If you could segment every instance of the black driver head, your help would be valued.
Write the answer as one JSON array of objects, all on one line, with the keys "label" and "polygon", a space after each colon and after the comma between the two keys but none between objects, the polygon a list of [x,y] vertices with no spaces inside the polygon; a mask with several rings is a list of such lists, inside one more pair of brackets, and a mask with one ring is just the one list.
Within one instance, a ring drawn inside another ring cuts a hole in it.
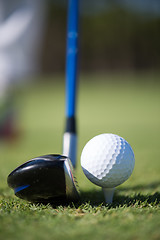
[{"label": "black driver head", "polygon": [[60,155],[50,154],[52,155],[46,155],[38,157],[24,163],[10,173],[7,180],[8,184],[14,191],[16,196],[23,199],[27,200],[31,202],[42,203],[60,204],[77,201],[79,198],[79,193],[77,189],[77,183],[75,178],[73,174],[73,168],[70,159],[64,156]]}]

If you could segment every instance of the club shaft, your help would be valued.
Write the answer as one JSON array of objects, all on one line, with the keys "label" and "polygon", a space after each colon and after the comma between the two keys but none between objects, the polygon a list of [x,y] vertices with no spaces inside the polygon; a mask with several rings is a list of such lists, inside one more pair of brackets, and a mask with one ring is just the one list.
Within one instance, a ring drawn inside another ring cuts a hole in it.
[{"label": "club shaft", "polygon": [[68,117],[72,117],[75,115],[76,109],[76,102],[77,82],[77,74],[78,54],[78,25],[79,1],[77,0],[69,0],[68,13],[68,18],[67,37],[66,57],[66,116]]},{"label": "club shaft", "polygon": [[78,37],[79,15],[79,0],[69,0],[68,11],[68,18],[67,23],[68,21],[67,32],[67,36],[66,57],[66,100],[65,98],[66,106],[66,127],[63,139],[63,154],[67,156],[71,159],[73,165],[75,168],[76,162],[77,143],[76,122],[76,112],[77,90],[77,77],[78,73],[77,69],[78,63]]}]

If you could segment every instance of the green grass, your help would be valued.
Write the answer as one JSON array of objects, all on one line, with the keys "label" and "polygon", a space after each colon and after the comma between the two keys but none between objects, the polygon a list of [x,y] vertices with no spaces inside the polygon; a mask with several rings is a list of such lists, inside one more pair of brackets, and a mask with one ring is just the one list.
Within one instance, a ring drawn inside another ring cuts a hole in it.
[{"label": "green grass", "polygon": [[[61,153],[62,147],[62,136],[64,128],[64,82],[62,77],[53,77],[54,82],[46,82],[42,81],[29,87],[24,89],[18,96],[18,103],[20,110],[20,117],[19,126],[21,129],[21,136],[13,143],[1,142],[0,153],[0,239],[24,239],[81,239],[86,240],[93,239],[154,239],[160,239],[160,180],[159,176],[160,168],[160,142],[159,138],[160,134],[160,85],[157,81],[160,75],[154,76],[147,74],[135,75],[131,74],[111,75],[100,75],[102,76],[95,75],[81,76],[79,86],[77,120],[78,118],[78,163],[76,171],[77,178],[81,192],[81,199],[79,203],[56,207],[32,204],[15,197],[12,190],[8,188],[6,181],[8,175],[15,167],[31,158],[48,153]],[[100,188],[94,185],[87,180],[82,171],[80,165],[80,154],[86,142],[94,136],[105,132],[118,134],[126,139],[131,145],[134,151],[136,162],[134,171],[130,179],[116,189],[114,200],[112,205],[106,205]]]}]

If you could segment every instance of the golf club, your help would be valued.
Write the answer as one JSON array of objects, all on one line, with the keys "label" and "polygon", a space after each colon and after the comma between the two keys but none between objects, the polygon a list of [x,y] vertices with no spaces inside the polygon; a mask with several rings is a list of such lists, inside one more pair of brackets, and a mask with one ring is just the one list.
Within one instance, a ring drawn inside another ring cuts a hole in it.
[{"label": "golf club", "polygon": [[51,154],[38,157],[32,159],[23,164],[14,170],[10,173],[7,180],[9,187],[13,188],[16,196],[21,198],[32,202],[47,203],[57,204],[66,203],[73,201],[77,201],[79,198],[79,192],[77,187],[77,183],[74,176],[73,171],[72,162],[75,168],[76,162],[76,122],[75,118],[76,100],[77,65],[78,39],[78,34],[77,30],[78,28],[79,6],[79,0],[69,0],[68,13],[67,45],[66,52],[66,129],[63,138],[63,155],[55,154]]},{"label": "golf club", "polygon": [[79,198],[77,187],[77,183],[75,178],[73,174],[73,168],[69,158],[61,155],[52,154],[50,155],[46,155],[35,158],[21,165],[10,173],[8,177],[8,183],[9,187],[13,188],[16,196],[23,199],[27,200],[31,202],[46,203],[60,204],[65,203],[72,201],[77,201]]}]

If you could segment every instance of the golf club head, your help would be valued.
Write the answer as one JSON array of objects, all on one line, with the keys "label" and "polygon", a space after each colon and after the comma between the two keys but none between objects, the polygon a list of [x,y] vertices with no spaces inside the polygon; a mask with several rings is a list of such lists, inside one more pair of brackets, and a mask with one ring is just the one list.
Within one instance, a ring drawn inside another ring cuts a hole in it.
[{"label": "golf club head", "polygon": [[73,168],[71,162],[69,158],[61,155],[52,154],[50,155],[46,155],[34,158],[28,161],[21,165],[10,173],[7,180],[8,184],[14,191],[16,196],[23,199],[27,200],[31,202],[41,203],[48,204],[46,203],[57,204],[63,204],[77,201],[79,198],[79,193],[77,183],[75,178],[73,174]]}]

